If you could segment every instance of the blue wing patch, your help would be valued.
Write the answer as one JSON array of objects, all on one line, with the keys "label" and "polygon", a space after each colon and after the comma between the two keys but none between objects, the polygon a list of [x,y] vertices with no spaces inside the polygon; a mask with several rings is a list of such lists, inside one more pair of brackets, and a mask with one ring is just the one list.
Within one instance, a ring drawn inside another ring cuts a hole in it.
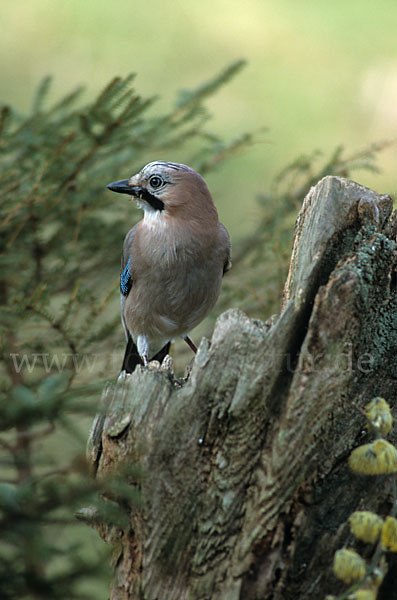
[{"label": "blue wing patch", "polygon": [[130,262],[131,260],[131,256],[128,260],[126,265],[124,269],[120,274],[120,289],[121,293],[125,296],[128,296],[132,286],[132,280],[131,273],[129,269]]}]

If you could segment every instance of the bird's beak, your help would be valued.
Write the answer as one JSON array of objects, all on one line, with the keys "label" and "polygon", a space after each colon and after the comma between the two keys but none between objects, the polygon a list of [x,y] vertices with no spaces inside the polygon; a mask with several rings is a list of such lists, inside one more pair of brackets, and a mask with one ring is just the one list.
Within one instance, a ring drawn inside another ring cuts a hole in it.
[{"label": "bird's beak", "polygon": [[129,179],[122,180],[116,181],[107,185],[108,189],[115,192],[126,194],[138,197],[139,191],[140,190],[139,186],[134,185],[130,183],[132,181]]}]

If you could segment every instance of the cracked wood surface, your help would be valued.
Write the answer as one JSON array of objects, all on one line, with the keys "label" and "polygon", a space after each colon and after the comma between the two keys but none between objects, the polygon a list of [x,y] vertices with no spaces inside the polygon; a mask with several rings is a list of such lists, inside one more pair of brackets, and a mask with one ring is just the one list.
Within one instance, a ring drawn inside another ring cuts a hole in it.
[{"label": "cracked wood surface", "polygon": [[143,505],[129,508],[130,525],[124,530],[99,524],[95,525],[104,539],[113,545],[114,580],[111,587],[111,600],[233,600],[319,598],[336,591],[336,583],[330,571],[334,550],[347,541],[346,519],[356,507],[377,508],[390,502],[388,485],[348,474],[347,456],[362,435],[363,419],[358,409],[376,394],[394,403],[397,378],[396,220],[390,198],[338,177],[325,177],[308,193],[299,215],[281,315],[267,323],[250,319],[238,310],[230,310],[219,317],[210,343],[202,340],[189,377],[182,385],[175,381],[168,359],[161,367],[141,368],[105,389],[102,401],[106,411],[97,417],[90,436],[89,459],[98,478],[113,472],[126,462],[139,467],[143,477],[131,484],[139,487]]}]

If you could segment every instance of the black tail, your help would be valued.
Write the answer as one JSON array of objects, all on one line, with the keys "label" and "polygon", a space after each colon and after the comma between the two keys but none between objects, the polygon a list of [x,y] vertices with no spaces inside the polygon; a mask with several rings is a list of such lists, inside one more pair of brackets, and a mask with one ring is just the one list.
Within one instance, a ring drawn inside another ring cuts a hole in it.
[{"label": "black tail", "polygon": [[[143,365],[143,362],[140,356],[139,356],[137,348],[130,335],[129,336],[122,365],[121,371],[125,371],[128,373],[132,373],[137,365]],[[170,346],[170,342],[168,342],[155,356],[151,357],[151,360],[156,360],[161,363],[162,361],[169,352]]]}]

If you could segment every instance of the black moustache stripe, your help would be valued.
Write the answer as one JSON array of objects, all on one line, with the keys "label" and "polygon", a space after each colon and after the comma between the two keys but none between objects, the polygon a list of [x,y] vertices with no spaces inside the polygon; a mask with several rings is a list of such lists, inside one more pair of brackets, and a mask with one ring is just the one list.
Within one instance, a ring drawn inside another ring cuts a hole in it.
[{"label": "black moustache stripe", "polygon": [[155,196],[151,194],[148,190],[144,188],[140,188],[139,192],[138,193],[139,198],[143,199],[151,205],[153,209],[161,211],[165,210],[164,209],[164,203],[159,199]]}]

